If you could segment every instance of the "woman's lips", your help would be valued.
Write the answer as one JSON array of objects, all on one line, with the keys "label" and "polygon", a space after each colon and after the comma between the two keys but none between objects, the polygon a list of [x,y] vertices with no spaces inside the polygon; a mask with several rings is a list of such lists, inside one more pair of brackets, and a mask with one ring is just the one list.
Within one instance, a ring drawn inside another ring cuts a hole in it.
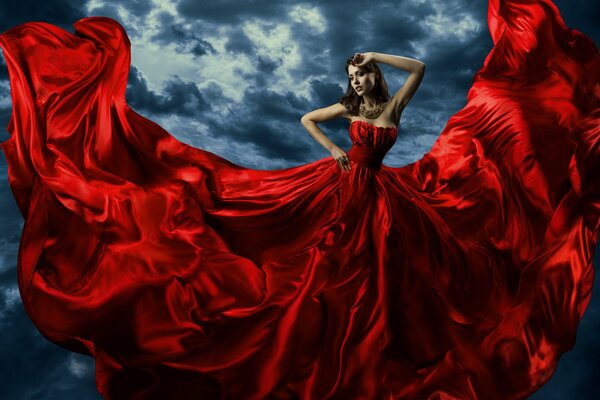
[{"label": "woman's lips", "polygon": [[354,90],[359,91],[363,88],[359,86],[357,87],[356,88],[356,89]]}]

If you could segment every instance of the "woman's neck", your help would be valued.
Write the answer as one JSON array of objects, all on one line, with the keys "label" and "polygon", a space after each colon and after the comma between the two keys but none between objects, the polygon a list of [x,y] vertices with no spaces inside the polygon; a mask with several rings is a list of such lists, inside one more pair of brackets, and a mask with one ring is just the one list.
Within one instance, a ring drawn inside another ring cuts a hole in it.
[{"label": "woman's neck", "polygon": [[364,104],[367,109],[374,108],[377,104],[377,102],[374,96],[366,94],[362,96],[362,103]]}]

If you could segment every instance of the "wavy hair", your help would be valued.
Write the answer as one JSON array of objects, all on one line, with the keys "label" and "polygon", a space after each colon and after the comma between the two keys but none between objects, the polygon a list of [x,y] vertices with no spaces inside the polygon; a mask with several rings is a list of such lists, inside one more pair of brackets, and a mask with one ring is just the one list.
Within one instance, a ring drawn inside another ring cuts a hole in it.
[{"label": "wavy hair", "polygon": [[[383,75],[378,65],[374,62],[370,62],[358,68],[362,69],[370,73],[371,72],[375,72],[375,83],[372,92],[374,95],[376,103],[379,104],[384,103],[390,99],[390,97],[387,84]],[[349,78],[346,93],[340,98],[339,103],[343,104],[348,109],[352,115],[358,115],[360,105],[362,96],[358,95],[353,88]],[[349,66],[352,62],[353,58],[351,57],[346,60],[345,70],[348,77],[349,70]]]}]

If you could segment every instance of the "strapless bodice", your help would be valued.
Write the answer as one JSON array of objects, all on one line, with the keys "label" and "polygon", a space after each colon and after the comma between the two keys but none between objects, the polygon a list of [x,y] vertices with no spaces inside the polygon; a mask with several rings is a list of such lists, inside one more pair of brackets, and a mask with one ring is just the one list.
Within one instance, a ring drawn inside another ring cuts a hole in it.
[{"label": "strapless bodice", "polygon": [[362,166],[379,170],[384,157],[394,144],[398,135],[398,131],[396,127],[385,127],[374,125],[362,120],[356,120],[351,122],[349,129],[349,135],[353,145],[347,153],[351,160]]}]

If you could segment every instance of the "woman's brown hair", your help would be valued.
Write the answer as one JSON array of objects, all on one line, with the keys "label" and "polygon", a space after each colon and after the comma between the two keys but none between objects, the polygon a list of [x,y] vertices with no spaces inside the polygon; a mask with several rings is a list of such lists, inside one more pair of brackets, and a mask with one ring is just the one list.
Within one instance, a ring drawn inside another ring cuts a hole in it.
[{"label": "woman's brown hair", "polygon": [[[370,62],[358,68],[362,69],[368,72],[375,72],[375,83],[372,91],[378,105],[389,100],[390,96],[388,91],[388,87],[381,71],[375,62]],[[343,104],[348,109],[352,115],[358,115],[359,108],[361,101],[361,96],[358,95],[353,88],[349,79],[348,80],[348,86],[345,94],[340,98],[339,103]],[[346,60],[345,72],[347,77],[349,72],[349,66],[352,62],[353,58],[351,57]]]}]

